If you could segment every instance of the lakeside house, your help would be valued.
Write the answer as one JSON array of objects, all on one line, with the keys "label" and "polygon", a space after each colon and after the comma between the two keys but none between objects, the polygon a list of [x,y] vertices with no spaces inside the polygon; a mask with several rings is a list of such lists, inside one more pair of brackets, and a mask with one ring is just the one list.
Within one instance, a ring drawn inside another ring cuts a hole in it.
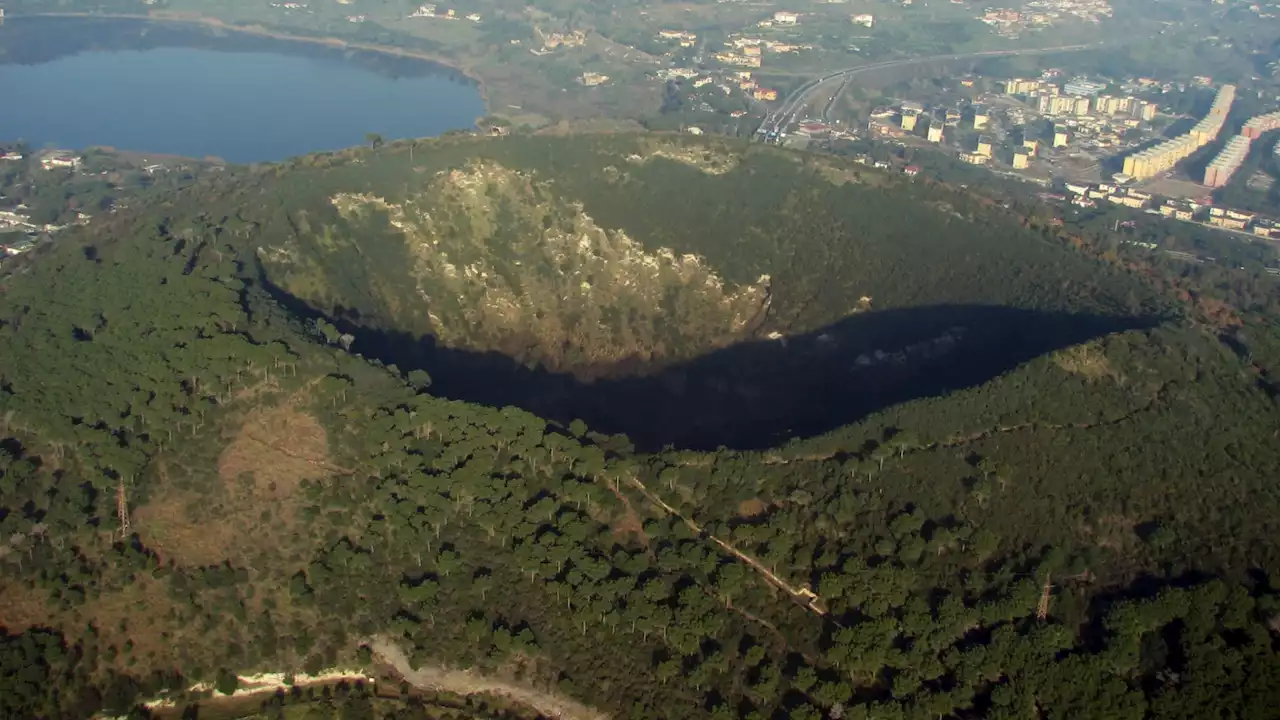
[{"label": "lakeside house", "polygon": [[65,168],[74,169],[79,167],[82,159],[78,156],[64,151],[53,151],[44,155],[41,159],[41,165],[43,169],[49,170],[57,168]]},{"label": "lakeside house", "polygon": [[14,256],[30,251],[35,245],[35,241],[30,238],[24,238],[8,244],[4,248],[4,252],[10,256]]}]

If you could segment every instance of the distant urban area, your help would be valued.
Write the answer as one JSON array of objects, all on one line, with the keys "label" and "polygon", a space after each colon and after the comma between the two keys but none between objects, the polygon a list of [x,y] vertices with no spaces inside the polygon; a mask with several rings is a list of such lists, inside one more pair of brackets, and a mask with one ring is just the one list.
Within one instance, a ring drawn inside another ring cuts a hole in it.
[{"label": "distant urban area", "polygon": [[[1188,82],[1168,82],[1146,77],[1112,78],[1068,77],[1062,70],[1050,69],[1037,77],[993,78],[967,73],[931,95],[948,95],[955,99],[899,99],[872,106],[862,118],[832,114],[833,95],[822,108],[811,106],[783,125],[765,128],[764,140],[796,148],[834,148],[866,140],[946,153],[958,161],[1045,187],[1042,199],[1088,209],[1104,202],[1266,239],[1280,239],[1280,224],[1275,213],[1233,207],[1220,191],[1235,179],[1261,195],[1267,193],[1276,179],[1272,173],[1280,164],[1275,130],[1280,129],[1280,110],[1270,109],[1232,123],[1239,115],[1236,86],[1199,76]],[[1280,96],[1267,97],[1259,91],[1249,106],[1275,106]],[[855,159],[889,168],[888,161],[871,162],[869,154],[856,154]],[[902,164],[902,170],[913,175],[921,171],[920,165]],[[1196,108],[1197,98],[1208,102],[1203,111]]]},{"label": "distant urban area", "polygon": [[[931,157],[1035,184],[1043,199],[1079,210],[1111,204],[1259,238],[1277,239],[1280,198],[1272,189],[1280,168],[1275,141],[1280,122],[1280,66],[1268,53],[1275,38],[1262,30],[1280,14],[1280,3],[1217,2],[1184,10],[1192,20],[1174,23],[1128,0],[1036,0],[1003,8],[953,0],[822,0],[761,5],[727,1],[685,7],[513,8],[482,0],[452,6],[432,3],[396,8],[355,0],[334,3],[278,2],[234,11],[195,0],[138,0],[139,13],[160,19],[235,24],[257,31],[358,42],[362,48],[391,47],[450,63],[484,82],[488,111],[478,132],[537,132],[563,123],[594,122],[598,127],[733,136],[931,173]],[[21,252],[67,223],[84,222],[93,209],[49,223],[10,193],[0,201],[6,253]],[[0,165],[24,168],[25,176],[102,177],[106,169],[80,165],[77,152],[47,149],[9,150]],[[132,169],[145,185],[168,168],[149,162]],[[872,159],[871,146],[891,149],[895,160]],[[44,7],[37,0],[6,4],[28,11]]]}]

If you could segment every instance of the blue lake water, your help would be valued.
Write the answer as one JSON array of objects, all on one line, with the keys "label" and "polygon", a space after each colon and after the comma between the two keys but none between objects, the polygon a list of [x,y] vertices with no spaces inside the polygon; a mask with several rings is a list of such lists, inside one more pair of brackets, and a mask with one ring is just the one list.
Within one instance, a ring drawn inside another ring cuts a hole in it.
[{"label": "blue lake water", "polygon": [[33,64],[1,64],[0,74],[0,141],[24,140],[35,147],[52,146],[74,148],[96,145],[120,149],[199,157],[216,156],[232,162],[271,161],[322,150],[332,150],[363,143],[368,132],[378,133],[386,139],[437,135],[448,130],[470,128],[485,109],[477,86],[456,74],[418,61],[396,61],[421,66],[414,72],[395,74],[376,72],[337,53],[246,52],[184,47],[160,47],[141,50],[87,51]]}]

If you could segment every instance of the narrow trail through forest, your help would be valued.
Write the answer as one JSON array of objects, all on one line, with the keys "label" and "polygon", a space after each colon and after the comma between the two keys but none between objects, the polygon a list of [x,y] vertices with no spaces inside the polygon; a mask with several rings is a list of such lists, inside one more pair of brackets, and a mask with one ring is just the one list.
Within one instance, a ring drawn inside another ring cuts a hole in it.
[{"label": "narrow trail through forest", "polygon": [[346,475],[355,475],[356,471],[294,452],[288,448],[245,432],[244,437],[249,440],[292,459],[302,461],[332,473]]},{"label": "narrow trail through forest", "polygon": [[638,478],[627,476],[627,483],[640,492],[652,503],[670,515],[679,519],[698,535],[709,539],[725,551],[753,569],[772,585],[784,591],[794,600],[818,616],[823,616],[827,613],[820,597],[807,587],[796,588],[778,576],[753,557],[742,552],[736,548],[704,530],[691,519],[682,514],[648,489]]},{"label": "narrow trail through forest", "polygon": [[1144,404],[1116,417],[1089,422],[1067,423],[1046,423],[1035,421],[1030,421],[1008,426],[1000,426],[966,436],[956,437],[916,449],[916,451],[927,451],[955,447],[974,442],[996,435],[1036,428],[1052,430],[1089,430],[1116,425],[1127,421],[1142,413],[1151,410],[1162,397],[1168,385],[1167,381],[1156,389]]}]

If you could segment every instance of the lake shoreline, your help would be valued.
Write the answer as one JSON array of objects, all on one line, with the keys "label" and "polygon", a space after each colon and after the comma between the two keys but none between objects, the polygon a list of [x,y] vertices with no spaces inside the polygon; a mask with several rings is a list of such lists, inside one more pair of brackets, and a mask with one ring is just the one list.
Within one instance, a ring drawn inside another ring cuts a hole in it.
[{"label": "lake shoreline", "polygon": [[[159,11],[151,14],[67,12],[35,13],[8,16],[9,21],[25,18],[112,19],[177,24],[195,25],[217,30],[289,42],[296,42],[343,50],[355,50],[428,62],[457,72],[475,84],[486,114],[490,113],[490,101],[487,87],[479,75],[467,64],[421,51],[394,46],[349,41],[334,37],[298,35],[271,29],[261,25],[236,25],[216,18]],[[484,116],[476,118],[477,124]]]},{"label": "lake shoreline", "polygon": [[[0,89],[17,100],[6,115],[5,140],[25,140],[34,147],[109,147],[120,151],[201,159],[219,158],[230,164],[280,162],[318,152],[333,152],[368,143],[372,135],[394,140],[434,137],[451,132],[475,132],[488,112],[483,85],[460,70],[417,51],[277,33],[265,28],[240,28],[205,19],[82,13],[34,13],[16,18],[0,35]],[[50,93],[57,87],[80,89],[74,93]]]}]

